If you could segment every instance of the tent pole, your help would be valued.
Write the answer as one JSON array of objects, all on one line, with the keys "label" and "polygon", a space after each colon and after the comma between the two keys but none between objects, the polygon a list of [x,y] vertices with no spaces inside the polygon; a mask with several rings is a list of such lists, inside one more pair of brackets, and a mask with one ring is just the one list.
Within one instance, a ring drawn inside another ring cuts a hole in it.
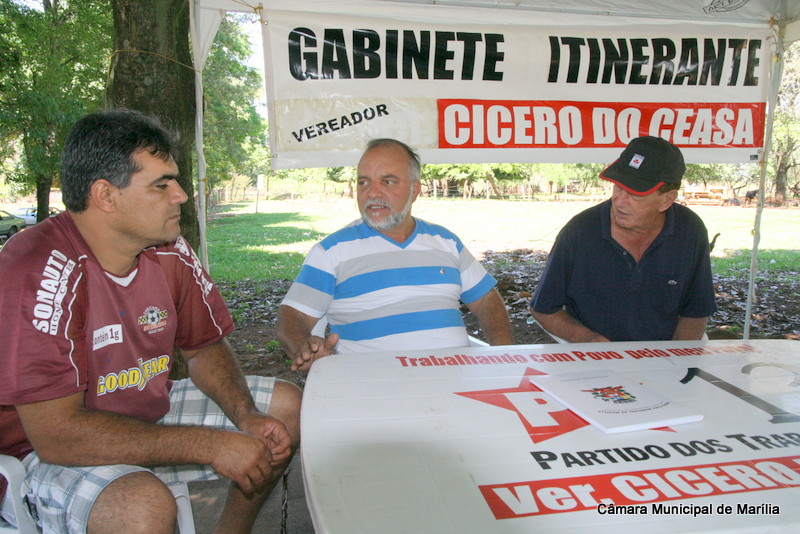
[{"label": "tent pole", "polygon": [[195,14],[195,0],[189,2],[190,8],[190,29],[195,59],[195,103],[196,107],[195,120],[195,141],[197,157],[198,184],[197,201],[197,208],[201,263],[208,273],[209,268],[206,233],[206,164],[204,156],[203,141],[204,136],[203,127],[203,88],[202,65],[198,65],[197,59],[199,44],[197,37]]},{"label": "tent pole", "polygon": [[206,187],[207,183],[206,172],[206,164],[204,155],[203,144],[204,133],[203,130],[203,98],[202,73],[197,71],[195,85],[196,100],[198,109],[196,115],[196,145],[198,165],[198,215],[201,263],[207,272],[210,272],[207,247],[206,225],[207,219],[206,196]]},{"label": "tent pole", "polygon": [[775,46],[773,56],[773,63],[770,73],[770,81],[767,98],[766,122],[764,144],[760,160],[759,189],[753,232],[753,241],[745,315],[743,334],[743,339],[748,341],[750,334],[752,307],[755,295],[755,278],[758,268],[758,250],[760,239],[761,218],[763,210],[768,156],[771,147],[775,108],[777,104],[778,94],[781,82],[783,70],[784,43],[782,37],[782,26],[775,34]]}]

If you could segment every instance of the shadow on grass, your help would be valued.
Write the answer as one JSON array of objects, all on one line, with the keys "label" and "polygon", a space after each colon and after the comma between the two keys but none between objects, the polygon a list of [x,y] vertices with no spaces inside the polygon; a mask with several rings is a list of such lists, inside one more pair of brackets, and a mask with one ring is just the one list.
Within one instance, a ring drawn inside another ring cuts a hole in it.
[{"label": "shadow on grass", "polygon": [[266,282],[274,280],[294,280],[305,258],[305,254],[294,252],[269,252],[257,249],[241,250],[232,253],[222,252],[216,255],[209,251],[211,277],[218,282],[236,283],[247,280],[259,282]]},{"label": "shadow on grass", "polygon": [[317,241],[325,237],[324,233],[312,230],[305,227],[287,225],[287,223],[309,223],[313,218],[297,213],[288,212],[286,213],[244,214],[221,218],[209,223],[209,242],[223,246],[227,243],[251,246],[269,246],[284,245],[312,240]]},{"label": "shadow on grass", "polygon": [[236,210],[248,208],[252,205],[248,202],[241,202],[239,203],[230,203],[220,204],[211,208],[210,212],[214,214],[222,214],[231,212]]},{"label": "shadow on grass", "polygon": [[208,225],[208,245],[210,269],[213,278],[218,281],[235,282],[248,279],[258,281],[264,281],[295,278],[305,257],[305,252],[272,251],[268,248],[305,242],[314,243],[325,237],[325,233],[309,229],[309,223],[313,218],[297,213],[244,214],[217,219]]}]

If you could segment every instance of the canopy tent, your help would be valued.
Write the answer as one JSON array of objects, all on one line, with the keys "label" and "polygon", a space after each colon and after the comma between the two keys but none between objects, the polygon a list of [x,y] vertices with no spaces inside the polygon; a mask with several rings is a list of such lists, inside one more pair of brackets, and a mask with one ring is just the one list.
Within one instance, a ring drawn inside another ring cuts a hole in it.
[{"label": "canopy tent", "polygon": [[[430,16],[430,12],[426,8],[454,8],[455,12],[446,13],[455,20],[474,22],[474,11],[464,12],[461,17],[456,13],[462,8],[492,9],[484,15],[500,22],[520,23],[519,18],[531,12],[536,16],[549,13],[561,16],[578,15],[595,15],[615,17],[650,18],[667,21],[697,22],[699,18],[709,22],[727,22],[768,25],[773,22],[785,28],[787,40],[794,40],[800,37],[800,4],[793,0],[617,0],[611,2],[604,0],[337,0],[332,2],[325,0],[272,0],[266,3],[241,0],[193,0],[197,9],[195,16],[213,28],[227,11],[249,13],[257,13],[263,10],[285,10],[306,12],[381,16],[389,18],[412,20]],[[199,33],[201,37],[209,34]]]},{"label": "canopy tent", "polygon": [[[782,74],[784,45],[800,38],[800,2],[793,0],[616,0],[611,4],[604,0],[273,0],[255,5],[241,0],[192,0],[192,34],[198,102],[202,102],[202,68],[220,22],[226,11],[257,13],[262,19],[274,168],[352,164],[367,138],[381,136],[402,138],[420,150],[425,162],[578,161],[609,161],[637,131],[659,134],[662,125],[685,126],[682,148],[688,162],[759,161],[761,169],[745,330],[749,334],[767,157],[771,141],[772,117]],[[200,213],[204,214],[205,165],[202,153],[202,105],[198,105],[197,132]],[[599,89],[620,94],[621,105],[598,98]],[[436,79],[448,80],[453,93],[428,96],[444,84]],[[200,217],[201,253],[205,263],[205,219]],[[483,52],[482,63],[467,61]],[[496,67],[500,61],[514,76]],[[382,114],[393,120],[372,120]],[[700,117],[690,125],[686,116]],[[573,97],[576,86],[584,93]],[[529,132],[541,132],[541,141]],[[419,53],[428,46],[428,56]],[[694,64],[694,79],[688,74]]]}]

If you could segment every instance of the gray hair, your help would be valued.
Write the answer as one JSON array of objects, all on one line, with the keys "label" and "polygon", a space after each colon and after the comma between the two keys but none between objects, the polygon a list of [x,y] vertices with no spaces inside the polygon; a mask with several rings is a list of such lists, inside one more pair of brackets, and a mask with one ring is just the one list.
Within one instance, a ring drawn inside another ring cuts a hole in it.
[{"label": "gray hair", "polygon": [[369,141],[365,150],[364,153],[376,148],[389,147],[400,148],[406,153],[409,159],[409,178],[412,183],[420,181],[420,175],[421,163],[419,155],[410,146],[398,140],[389,138],[380,138]]}]

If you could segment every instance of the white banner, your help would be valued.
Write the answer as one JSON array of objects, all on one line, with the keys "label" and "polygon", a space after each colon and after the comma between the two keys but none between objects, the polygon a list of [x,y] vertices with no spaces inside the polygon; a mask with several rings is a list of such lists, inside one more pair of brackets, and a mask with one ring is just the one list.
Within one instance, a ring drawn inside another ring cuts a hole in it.
[{"label": "white banner", "polygon": [[276,11],[267,14],[266,62],[273,166],[277,168],[354,165],[365,145],[373,137],[395,137],[418,149],[425,163],[466,162],[612,162],[631,138],[643,135],[661,136],[681,147],[688,162],[755,162],[763,142],[771,42],[768,29],[724,24],[642,24],[553,26],[427,23],[415,21]]}]

